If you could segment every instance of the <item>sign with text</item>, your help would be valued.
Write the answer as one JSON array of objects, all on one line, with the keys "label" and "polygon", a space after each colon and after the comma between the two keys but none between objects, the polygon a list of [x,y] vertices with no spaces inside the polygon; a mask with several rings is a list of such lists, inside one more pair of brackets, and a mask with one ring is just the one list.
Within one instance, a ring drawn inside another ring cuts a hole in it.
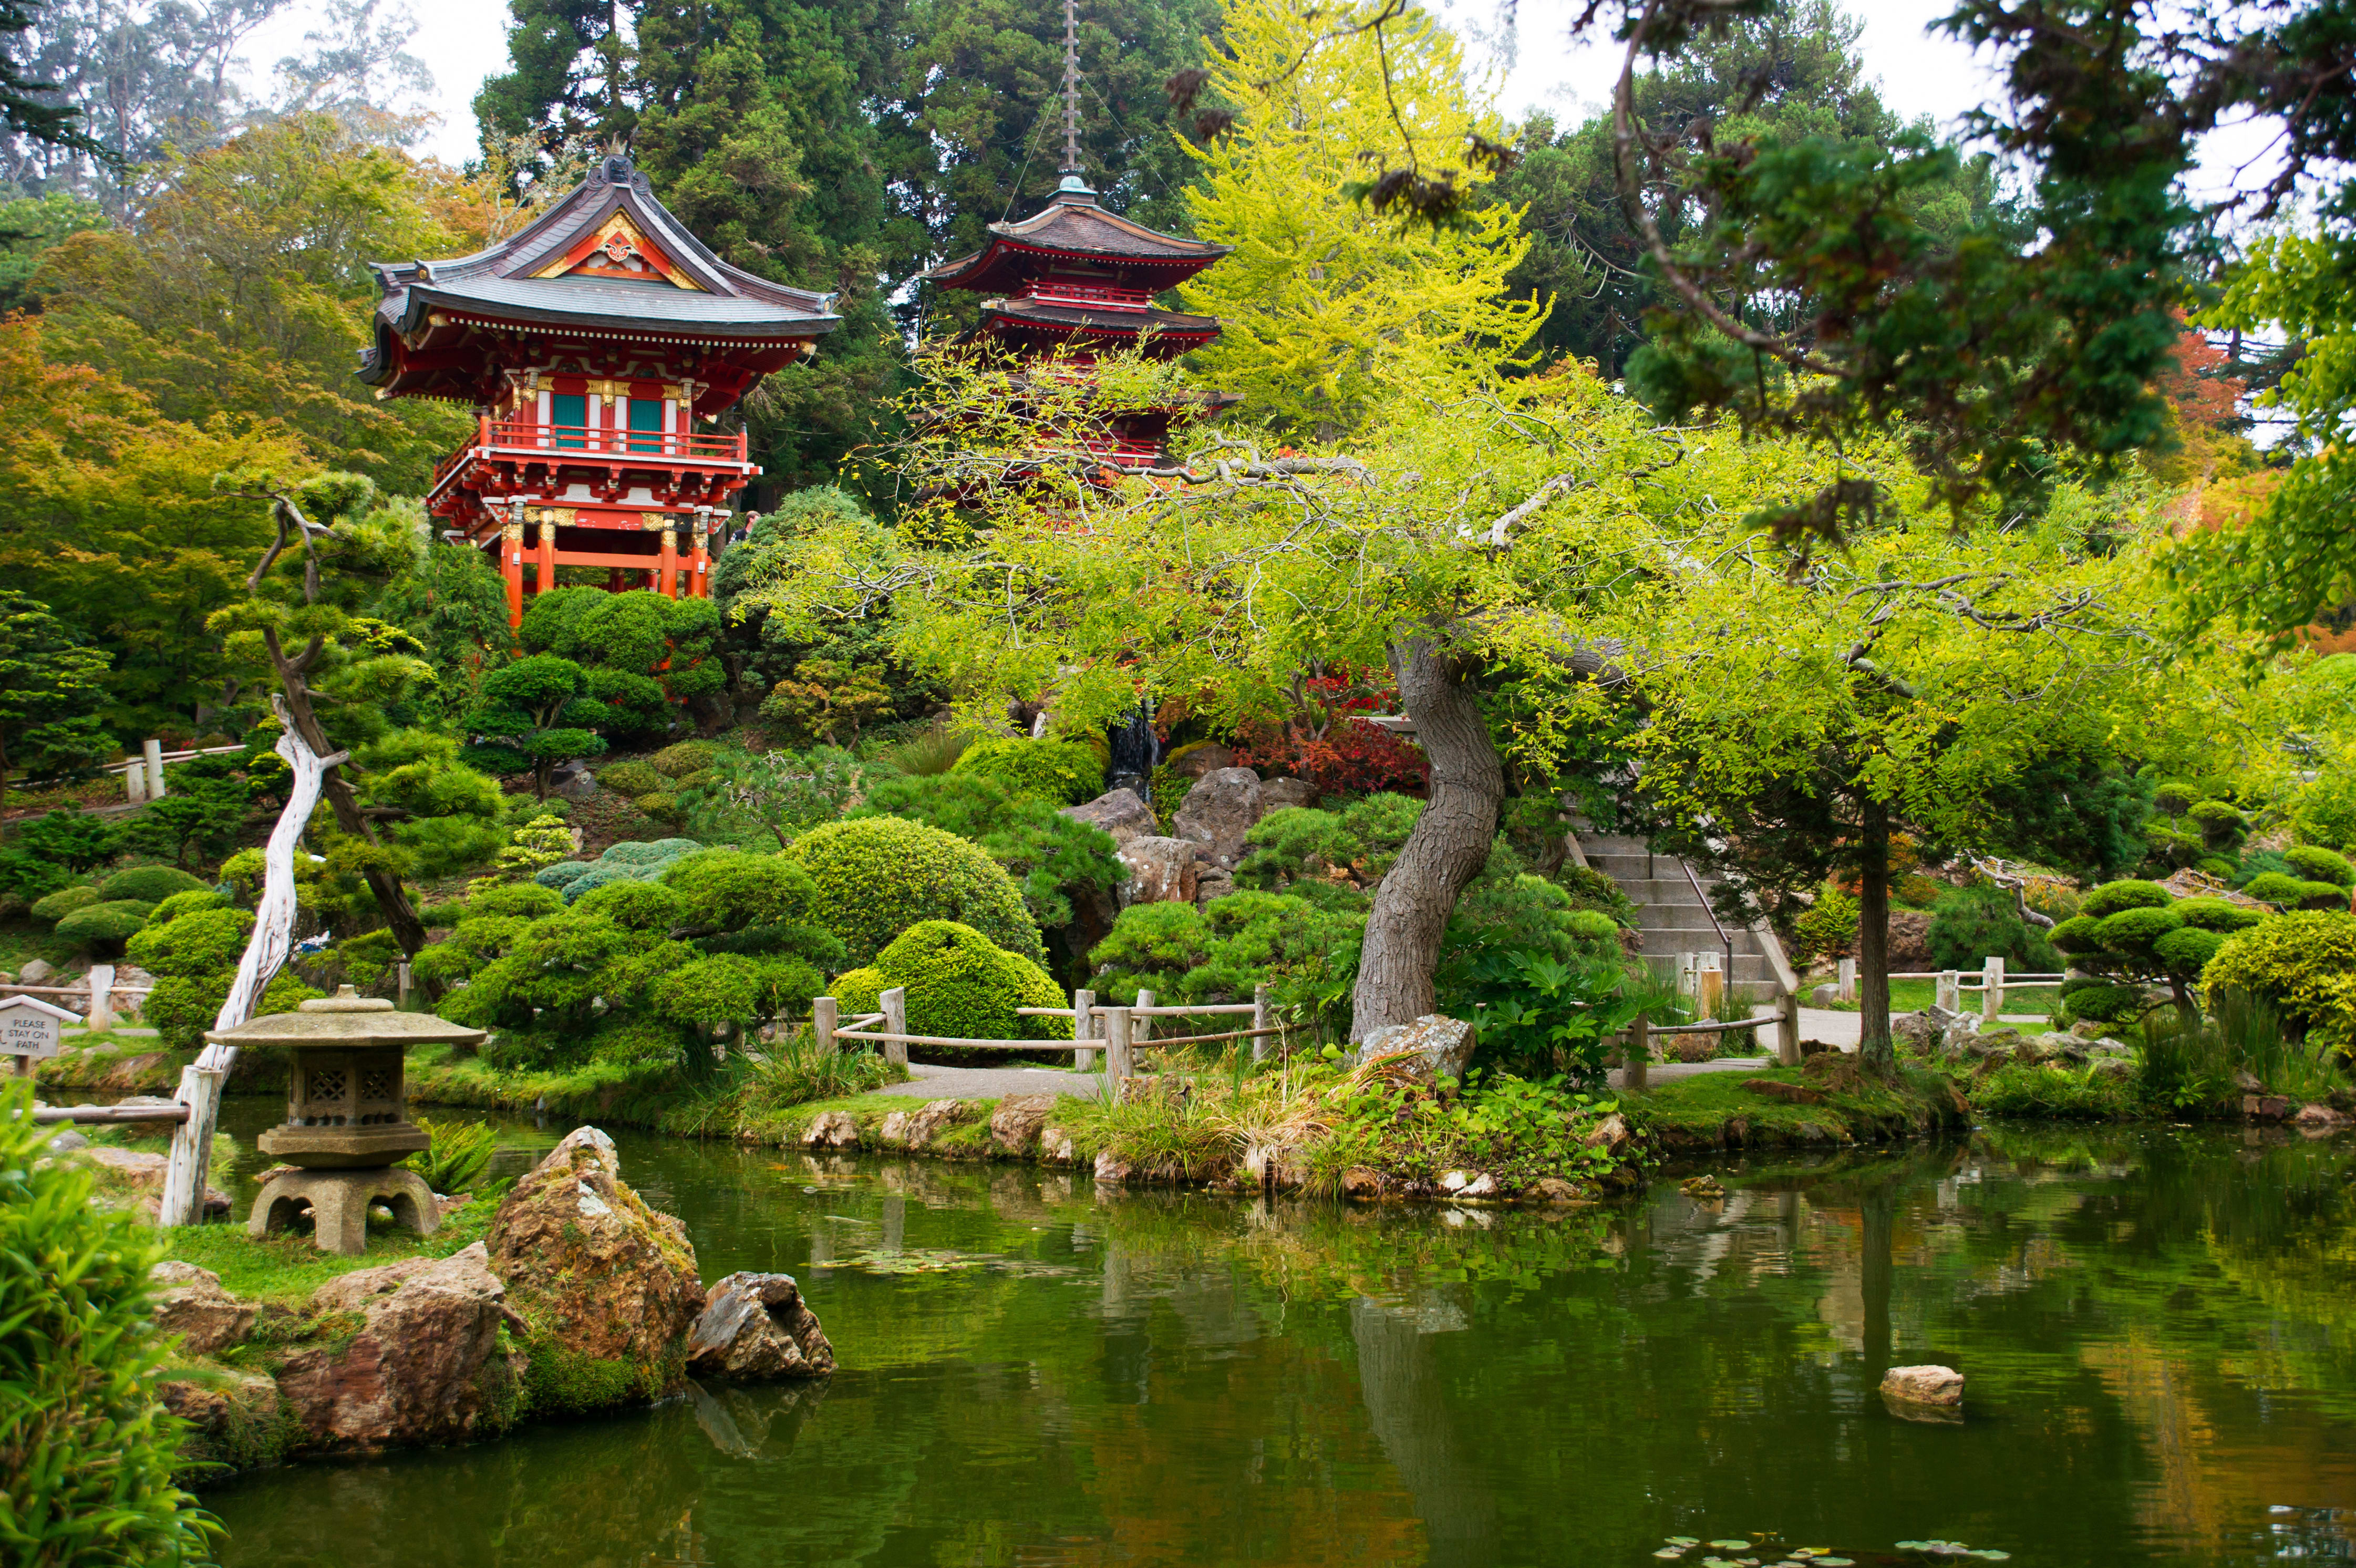
[{"label": "sign with text", "polygon": [[51,1058],[60,1054],[60,1028],[65,1022],[80,1023],[80,1016],[29,997],[0,997],[0,1054],[32,1058]]}]

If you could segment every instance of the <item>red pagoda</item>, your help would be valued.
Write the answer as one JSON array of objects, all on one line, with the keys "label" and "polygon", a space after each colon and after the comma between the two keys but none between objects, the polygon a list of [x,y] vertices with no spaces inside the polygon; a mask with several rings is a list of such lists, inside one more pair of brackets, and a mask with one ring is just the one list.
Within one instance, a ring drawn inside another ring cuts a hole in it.
[{"label": "red pagoda", "polygon": [[838,326],[830,296],[769,282],[723,263],[652,197],[647,177],[617,153],[527,229],[463,259],[373,263],[382,294],[359,375],[381,397],[423,396],[468,403],[477,414],[473,440],[438,466],[425,502],[450,539],[497,553],[513,624],[520,624],[525,594],[554,587],[560,567],[604,569],[609,589],[648,586],[670,596],[708,596],[711,536],[723,529],[735,495],[758,473],[743,435],[695,431],[735,405],[761,379],[814,352],[817,338]]},{"label": "red pagoda", "polygon": [[[1060,188],[1041,212],[1022,221],[991,223],[981,250],[931,269],[923,276],[941,287],[982,293],[980,321],[966,341],[1029,360],[1061,354],[1065,364],[1086,368],[1099,352],[1138,349],[1155,360],[1168,360],[1213,341],[1222,329],[1218,318],[1157,308],[1152,295],[1174,287],[1230,252],[1229,247],[1159,232],[1104,209],[1083,176],[1078,141],[1076,16],[1074,0],[1065,0],[1065,154]],[[1136,470],[1165,465],[1171,424],[1183,413],[1199,417],[1202,406],[1119,412],[1111,417],[1111,434],[1081,442],[1095,457],[1112,466]],[[1212,394],[1199,401],[1214,412],[1237,400],[1230,394]]]}]

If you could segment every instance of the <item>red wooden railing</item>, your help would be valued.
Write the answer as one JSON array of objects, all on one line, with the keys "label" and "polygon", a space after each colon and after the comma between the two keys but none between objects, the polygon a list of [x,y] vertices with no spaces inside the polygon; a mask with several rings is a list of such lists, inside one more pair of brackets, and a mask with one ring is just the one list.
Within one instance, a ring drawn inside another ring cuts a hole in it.
[{"label": "red wooden railing", "polygon": [[744,433],[699,435],[691,433],[620,430],[582,425],[544,424],[529,420],[497,420],[481,416],[474,443],[444,459],[435,471],[435,484],[480,451],[518,452],[615,456],[691,462],[747,462],[747,438]]},{"label": "red wooden railing", "polygon": [[1149,306],[1150,295],[1146,290],[1045,279],[1033,280],[1025,288],[1025,296],[1043,303],[1109,306],[1116,308],[1143,310]]}]

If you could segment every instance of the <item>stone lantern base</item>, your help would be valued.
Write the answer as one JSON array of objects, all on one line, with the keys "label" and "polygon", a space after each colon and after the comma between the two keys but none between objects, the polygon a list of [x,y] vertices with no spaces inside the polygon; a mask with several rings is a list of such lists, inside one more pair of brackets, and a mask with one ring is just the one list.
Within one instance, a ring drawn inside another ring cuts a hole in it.
[{"label": "stone lantern base", "polygon": [[291,1226],[305,1203],[315,1214],[315,1246],[347,1257],[365,1254],[367,1214],[371,1202],[383,1201],[398,1220],[423,1237],[439,1229],[440,1208],[429,1186],[418,1173],[400,1166],[357,1169],[294,1170],[270,1178],[254,1200],[248,1223],[249,1235],[257,1239]]}]

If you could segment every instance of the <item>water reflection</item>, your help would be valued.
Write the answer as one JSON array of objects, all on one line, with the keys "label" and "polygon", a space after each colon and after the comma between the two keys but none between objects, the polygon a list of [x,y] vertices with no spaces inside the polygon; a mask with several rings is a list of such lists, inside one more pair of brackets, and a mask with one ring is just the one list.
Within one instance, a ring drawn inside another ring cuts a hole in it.
[{"label": "water reflection", "polygon": [[[1032,1169],[836,1160],[625,1139],[626,1172],[689,1222],[706,1273],[778,1267],[798,1274],[848,1369],[821,1388],[701,1389],[670,1404],[456,1451],[280,1472],[218,1490],[231,1564],[979,1563],[1645,1563],[1664,1535],[1759,1532],[1861,1552],[1933,1536],[2008,1549],[2022,1564],[2235,1563],[2350,1555],[2356,1496],[2356,1194],[2348,1148],[2169,1130],[2073,1136],[2000,1132],[1890,1156],[1724,1173],[1726,1199],[1698,1204],[1665,1184],[1633,1204],[1552,1216],[1355,1208],[1114,1191]],[[1935,1427],[1895,1421],[1874,1394],[1886,1365],[1922,1359],[1958,1365],[1971,1378],[1966,1420]]]}]

